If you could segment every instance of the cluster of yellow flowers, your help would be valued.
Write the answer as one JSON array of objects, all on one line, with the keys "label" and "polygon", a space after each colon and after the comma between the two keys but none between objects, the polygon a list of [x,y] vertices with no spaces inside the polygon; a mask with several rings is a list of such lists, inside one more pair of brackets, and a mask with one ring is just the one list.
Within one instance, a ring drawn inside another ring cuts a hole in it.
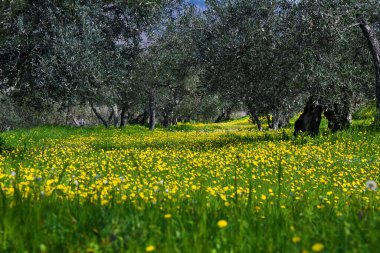
[{"label": "cluster of yellow flowers", "polygon": [[[196,201],[203,197],[202,201],[218,200],[227,206],[236,201],[253,201],[258,212],[266,204],[273,204],[279,199],[284,200],[281,204],[281,208],[287,208],[288,200],[297,201],[317,195],[312,202],[318,209],[328,206],[339,207],[350,204],[350,197],[354,196],[369,204],[371,199],[379,200],[380,196],[377,191],[371,191],[366,188],[366,182],[370,179],[378,182],[380,171],[380,147],[376,144],[370,144],[363,140],[354,143],[348,140],[331,141],[327,140],[317,144],[312,141],[297,145],[293,140],[281,140],[276,132],[262,133],[245,129],[219,129],[211,132],[198,131],[182,132],[157,131],[153,133],[136,134],[118,130],[106,131],[84,136],[74,135],[67,139],[48,139],[43,144],[27,150],[17,149],[3,152],[0,156],[0,187],[6,195],[11,196],[18,190],[22,196],[38,199],[53,195],[57,198],[106,204],[129,202],[138,206],[148,203],[160,206],[167,202],[175,203],[179,201]],[[269,133],[272,137],[265,139]]]}]

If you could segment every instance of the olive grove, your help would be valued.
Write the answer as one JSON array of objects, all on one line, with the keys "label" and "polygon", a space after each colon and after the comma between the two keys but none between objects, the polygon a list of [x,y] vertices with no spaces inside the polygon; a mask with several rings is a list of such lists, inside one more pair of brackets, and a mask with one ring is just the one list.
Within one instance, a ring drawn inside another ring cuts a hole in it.
[{"label": "olive grove", "polygon": [[260,119],[267,116],[270,128],[277,129],[287,125],[290,118],[299,112],[303,112],[296,124],[296,132],[305,131],[318,134],[320,118],[325,115],[333,132],[349,126],[353,111],[364,104],[375,100],[377,109],[376,122],[380,122],[380,48],[379,44],[380,24],[380,1],[303,0],[299,1],[289,0],[264,1],[254,0],[206,0],[206,10],[201,10],[189,2],[180,0],[134,1],[40,1],[20,0],[0,2],[0,96],[1,106],[0,117],[1,131],[11,127],[26,127],[37,124],[71,124],[78,117],[88,117],[90,112],[97,121],[107,127],[111,125],[119,127],[135,123],[146,124],[152,131],[157,123],[164,127],[168,127],[180,121],[216,121],[229,120],[233,111],[246,111],[261,130],[263,123]]}]

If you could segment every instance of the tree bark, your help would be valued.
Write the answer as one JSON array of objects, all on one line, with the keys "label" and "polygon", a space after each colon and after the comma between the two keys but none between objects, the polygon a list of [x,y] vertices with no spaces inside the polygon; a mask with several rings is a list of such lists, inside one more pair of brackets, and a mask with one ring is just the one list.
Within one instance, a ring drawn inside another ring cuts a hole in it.
[{"label": "tree bark", "polygon": [[275,115],[274,113],[272,123],[272,129],[274,130],[278,130],[280,126],[280,117],[279,115]]},{"label": "tree bark", "polygon": [[271,123],[272,129],[277,130],[286,126],[289,124],[289,118],[288,114],[287,114],[280,110],[279,110],[274,113],[273,112],[272,119],[272,125]]},{"label": "tree bark", "polygon": [[174,114],[173,109],[166,109],[168,110],[164,110],[163,115],[164,113],[163,117],[163,121],[162,124],[164,128],[167,128],[171,126],[173,122]]},{"label": "tree bark", "polygon": [[351,114],[350,105],[346,103],[342,105],[335,104],[332,109],[331,107],[323,112],[325,116],[328,121],[328,128],[333,132],[339,131],[349,127],[349,126],[351,122]]},{"label": "tree bark", "polygon": [[117,105],[114,105],[112,108],[112,109],[114,112],[113,123],[114,127],[118,127],[119,121],[118,112],[119,110]]},{"label": "tree bark", "polygon": [[156,111],[156,107],[155,98],[153,93],[152,92],[149,96],[149,128],[152,132],[154,130],[155,126]]},{"label": "tree bark", "polygon": [[359,16],[357,18],[360,27],[363,33],[367,40],[369,48],[372,54],[375,71],[376,77],[375,85],[376,91],[375,96],[376,94],[376,103],[377,113],[375,118],[375,122],[376,124],[380,124],[380,46],[379,41],[376,36],[375,33],[371,27],[363,17]]},{"label": "tree bark", "polygon": [[253,119],[253,123],[256,123],[259,131],[262,131],[263,129],[262,127],[262,123],[259,118],[257,114],[255,113],[251,113],[252,119]]},{"label": "tree bark", "polygon": [[91,109],[92,109],[94,113],[97,117],[103,124],[107,129],[108,127],[109,126],[107,121],[102,117],[95,107],[91,101],[90,103]]},{"label": "tree bark", "polygon": [[68,125],[69,123],[70,111],[71,107],[70,109],[70,104],[68,101],[66,104],[66,115],[65,124]]},{"label": "tree bark", "polygon": [[226,113],[224,108],[222,108],[221,116],[220,114],[218,117],[215,121],[215,123],[219,123],[225,120],[226,116]]},{"label": "tree bark", "polygon": [[266,116],[267,119],[268,129],[272,129],[273,127],[273,125],[271,121],[271,117],[268,113]]},{"label": "tree bark", "polygon": [[113,107],[111,107],[111,112],[109,116],[107,121],[108,125],[110,125],[112,121],[112,120],[115,116],[115,111]]},{"label": "tree bark", "polygon": [[294,134],[295,138],[297,136],[299,132],[307,132],[312,136],[314,136],[318,134],[321,121],[322,112],[323,110],[322,106],[314,103],[311,97],[306,104],[306,105],[303,112],[300,116],[296,121],[295,124],[295,129]]},{"label": "tree bark", "polygon": [[173,126],[177,125],[178,121],[178,119],[173,113],[172,121],[171,119],[171,123]]},{"label": "tree bark", "polygon": [[127,113],[128,111],[127,106],[123,105],[121,109],[120,118],[120,128],[122,128],[126,126],[127,122]]}]

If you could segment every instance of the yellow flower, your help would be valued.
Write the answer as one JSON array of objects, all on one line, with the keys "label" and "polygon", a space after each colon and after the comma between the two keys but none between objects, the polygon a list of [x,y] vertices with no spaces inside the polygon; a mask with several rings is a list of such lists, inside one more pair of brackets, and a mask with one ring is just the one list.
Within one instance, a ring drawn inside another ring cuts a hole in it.
[{"label": "yellow flower", "polygon": [[266,195],[262,194],[261,197],[262,200],[266,200],[267,196],[266,198]]},{"label": "yellow flower", "polygon": [[220,220],[217,222],[217,226],[220,228],[224,228],[227,227],[228,223],[226,220]]},{"label": "yellow flower", "polygon": [[316,252],[320,252],[323,251],[324,247],[325,246],[321,243],[315,243],[314,245],[313,243],[312,250],[312,251]]},{"label": "yellow flower", "polygon": [[302,240],[301,239],[300,237],[296,235],[297,236],[293,236],[292,241],[294,243],[298,243]]},{"label": "yellow flower", "polygon": [[173,217],[172,216],[171,214],[165,214],[164,217],[165,219],[169,219]]},{"label": "yellow flower", "polygon": [[146,247],[146,252],[151,252],[155,250],[157,248],[155,247],[156,246],[150,245]]}]

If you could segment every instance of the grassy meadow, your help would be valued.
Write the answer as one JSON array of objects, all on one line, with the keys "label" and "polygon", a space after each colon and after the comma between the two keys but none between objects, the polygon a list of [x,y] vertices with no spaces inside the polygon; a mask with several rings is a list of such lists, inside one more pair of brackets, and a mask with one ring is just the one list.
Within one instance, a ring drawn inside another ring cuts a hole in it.
[{"label": "grassy meadow", "polygon": [[5,132],[0,135],[3,144],[0,154],[0,252],[378,252],[380,245],[380,195],[372,181],[380,183],[380,132],[358,121],[348,130],[331,135],[325,130],[316,138],[301,136],[296,139],[292,138],[292,129],[257,132],[256,127],[244,119],[218,124],[184,124],[167,129],[158,129],[153,132],[138,126],[129,126],[123,129],[52,127],[43,127]]}]

